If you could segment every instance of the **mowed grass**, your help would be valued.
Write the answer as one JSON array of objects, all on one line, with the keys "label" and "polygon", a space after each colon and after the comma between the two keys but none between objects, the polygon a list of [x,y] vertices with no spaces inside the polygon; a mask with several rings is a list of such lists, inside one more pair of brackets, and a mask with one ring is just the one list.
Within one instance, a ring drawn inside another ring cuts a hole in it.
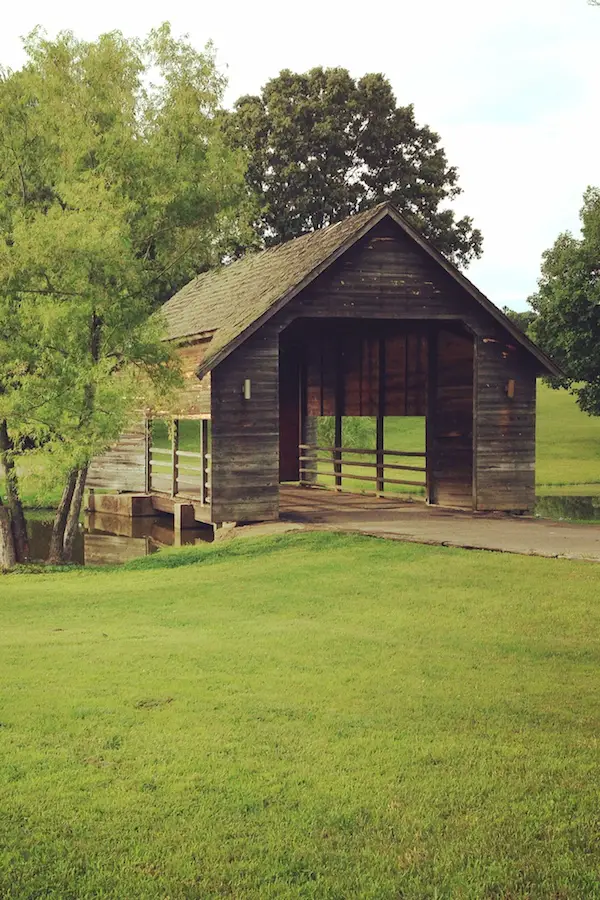
[{"label": "mowed grass", "polygon": [[120,570],[0,577],[0,754],[0,897],[7,898],[386,898],[587,898],[600,896],[599,740],[600,568],[591,564],[469,552],[318,533],[168,551]]},{"label": "mowed grass", "polygon": [[539,381],[538,385],[536,478],[539,494],[559,493],[564,494],[600,494],[600,417],[591,417],[580,410],[573,396],[563,390],[556,391]]}]

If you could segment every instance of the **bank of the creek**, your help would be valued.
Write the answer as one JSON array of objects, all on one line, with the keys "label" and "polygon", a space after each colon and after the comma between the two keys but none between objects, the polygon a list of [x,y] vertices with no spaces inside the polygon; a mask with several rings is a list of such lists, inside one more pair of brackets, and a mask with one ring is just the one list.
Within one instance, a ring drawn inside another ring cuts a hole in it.
[{"label": "bank of the creek", "polygon": [[[175,533],[171,516],[165,516],[132,518],[94,514],[85,515],[75,542],[73,562],[93,566],[114,565],[154,553],[164,547],[189,545],[213,541],[213,532],[211,527],[200,527]],[[39,513],[28,519],[31,559],[35,561],[44,561],[48,555],[52,525],[52,512],[48,511],[47,515]]]},{"label": "bank of the creek", "polygon": [[[154,553],[164,547],[191,545],[213,541],[213,529],[206,526],[175,533],[171,516],[127,518],[119,516],[87,514],[77,535],[73,562],[93,566],[114,565]],[[535,513],[537,517],[559,521],[600,521],[600,496],[558,496],[541,496],[537,498]],[[36,512],[30,516],[28,522],[32,561],[42,561],[47,558],[52,527],[52,510]]]}]

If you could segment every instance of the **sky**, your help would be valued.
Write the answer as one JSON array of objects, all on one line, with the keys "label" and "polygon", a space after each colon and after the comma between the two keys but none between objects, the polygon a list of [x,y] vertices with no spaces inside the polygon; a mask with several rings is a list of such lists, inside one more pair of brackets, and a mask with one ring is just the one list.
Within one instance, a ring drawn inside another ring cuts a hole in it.
[{"label": "sky", "polygon": [[229,79],[228,104],[242,94],[255,93],[284,67],[301,72],[318,65],[347,67],[355,77],[375,70],[389,77],[400,105],[414,103],[416,120],[439,132],[450,163],[458,168],[463,192],[454,205],[458,213],[471,215],[484,236],[484,257],[470,265],[467,274],[496,304],[524,310],[527,298],[536,288],[542,254],[563,230],[578,232],[582,195],[588,184],[600,185],[600,117],[598,113],[598,89],[600,85],[600,8],[593,8],[584,0],[503,0],[497,4],[473,0],[381,0],[376,4],[346,0],[305,0],[293,3],[270,0],[230,0],[225,4],[180,0],[103,0],[99,5],[72,0],[28,0],[22,4],[0,0],[0,65],[17,68],[24,62],[20,38],[40,24],[51,37],[64,28],[87,40],[116,28],[128,36],[142,36],[168,18],[176,35],[187,34],[198,48],[210,40],[216,44],[219,64]]}]

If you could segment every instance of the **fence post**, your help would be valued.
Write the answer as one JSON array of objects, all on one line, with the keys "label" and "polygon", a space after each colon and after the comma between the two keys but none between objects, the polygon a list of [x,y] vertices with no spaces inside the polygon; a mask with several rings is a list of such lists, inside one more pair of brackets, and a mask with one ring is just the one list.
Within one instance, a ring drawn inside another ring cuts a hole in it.
[{"label": "fence post", "polygon": [[151,420],[145,415],[144,444],[144,489],[145,493],[150,493],[151,487]]},{"label": "fence post", "polygon": [[178,492],[178,460],[179,438],[179,419],[173,419],[172,446],[172,488],[171,493],[172,497],[176,496]]},{"label": "fence post", "polygon": [[201,464],[201,501],[202,505],[206,505],[208,497],[208,467],[207,463],[208,443],[208,420],[201,418],[200,425],[200,442]]},{"label": "fence post", "polygon": [[384,494],[384,417],[378,414],[376,422],[376,462],[377,466],[376,471],[377,480],[376,485],[376,490],[378,494]]}]

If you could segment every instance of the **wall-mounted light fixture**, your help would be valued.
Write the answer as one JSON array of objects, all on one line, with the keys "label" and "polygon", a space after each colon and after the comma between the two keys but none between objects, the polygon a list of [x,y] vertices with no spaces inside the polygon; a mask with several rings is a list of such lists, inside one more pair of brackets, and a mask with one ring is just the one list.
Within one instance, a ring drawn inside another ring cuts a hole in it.
[{"label": "wall-mounted light fixture", "polygon": [[251,381],[249,378],[245,378],[242,389],[243,396],[245,400],[251,400]]},{"label": "wall-mounted light fixture", "polygon": [[507,383],[505,388],[508,399],[513,399],[515,395],[515,379],[509,379]]}]

